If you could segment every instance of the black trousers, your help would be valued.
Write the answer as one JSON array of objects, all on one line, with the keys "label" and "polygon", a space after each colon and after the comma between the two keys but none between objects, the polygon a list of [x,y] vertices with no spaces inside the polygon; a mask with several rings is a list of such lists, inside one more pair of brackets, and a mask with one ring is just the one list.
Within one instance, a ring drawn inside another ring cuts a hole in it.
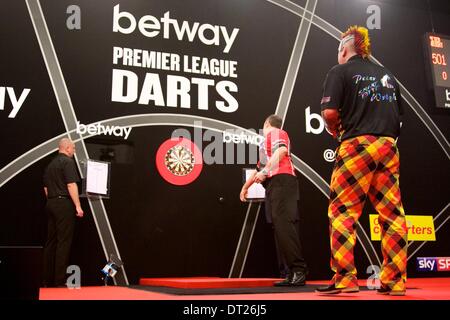
[{"label": "black trousers", "polygon": [[277,245],[286,262],[290,272],[307,272],[307,265],[303,256],[300,240],[298,223],[299,219],[297,202],[299,193],[298,186],[298,182],[296,177],[288,174],[280,174],[268,179],[266,186],[266,204],[271,215]]},{"label": "black trousers", "polygon": [[74,232],[76,213],[74,206],[70,198],[56,198],[54,199],[48,199],[46,206],[46,211],[48,218],[48,235],[44,250],[44,284],[48,286],[58,286],[65,285],[66,279],[66,269],[68,265],[71,246]]}]

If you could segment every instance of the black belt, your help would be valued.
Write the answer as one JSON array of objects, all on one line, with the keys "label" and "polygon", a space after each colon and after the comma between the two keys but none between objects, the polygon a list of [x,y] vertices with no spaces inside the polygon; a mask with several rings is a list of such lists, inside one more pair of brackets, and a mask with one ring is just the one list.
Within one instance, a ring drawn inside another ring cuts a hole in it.
[{"label": "black belt", "polygon": [[59,196],[48,197],[48,199],[70,199],[70,197],[68,196],[59,195]]}]

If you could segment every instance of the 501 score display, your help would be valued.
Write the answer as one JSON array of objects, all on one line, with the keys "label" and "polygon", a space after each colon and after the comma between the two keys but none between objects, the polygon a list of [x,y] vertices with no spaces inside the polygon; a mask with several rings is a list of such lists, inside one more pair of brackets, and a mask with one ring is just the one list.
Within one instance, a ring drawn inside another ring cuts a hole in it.
[{"label": "501 score display", "polygon": [[450,69],[448,64],[450,63],[450,36],[442,35],[431,33],[427,33],[425,37],[426,61],[426,66],[431,76],[430,87],[432,88],[435,98],[436,106],[442,108],[450,108]]},{"label": "501 score display", "polygon": [[[447,66],[445,54],[433,53],[432,54],[432,63],[435,65]],[[448,75],[446,71],[444,69],[441,73],[441,76],[442,80],[446,80],[448,79]]]}]

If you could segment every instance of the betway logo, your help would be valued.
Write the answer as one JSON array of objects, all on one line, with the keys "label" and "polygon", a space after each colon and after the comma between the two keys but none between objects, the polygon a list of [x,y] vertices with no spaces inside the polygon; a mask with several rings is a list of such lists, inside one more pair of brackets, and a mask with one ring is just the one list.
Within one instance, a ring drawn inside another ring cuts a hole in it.
[{"label": "betway logo", "polygon": [[222,41],[225,45],[223,50],[224,54],[229,52],[239,32],[239,28],[233,28],[231,35],[225,26],[213,25],[207,23],[203,24],[195,21],[191,26],[188,21],[182,21],[180,26],[178,20],[171,18],[169,11],[165,12],[163,16],[159,19],[151,15],[145,15],[140,18],[138,23],[134,15],[125,11],[120,11],[120,5],[118,4],[114,6],[113,15],[113,32],[119,32],[125,34],[130,34],[134,32],[137,27],[140,32],[143,36],[152,38],[159,35],[162,30],[163,39],[169,39],[171,31],[174,32],[178,40],[184,40],[186,37],[189,42],[193,42],[196,35],[203,44],[210,46],[211,45],[220,46]]},{"label": "betway logo", "polygon": [[242,143],[253,144],[259,146],[264,140],[264,138],[260,135],[247,135],[242,132],[239,134],[235,134],[225,131],[223,133],[223,142],[226,143]]},{"label": "betway logo", "polygon": [[17,96],[15,89],[11,87],[2,87],[4,86],[0,87],[0,110],[5,110],[5,105],[6,99],[8,96],[11,103],[12,109],[8,116],[8,118],[15,118],[20,109],[31,90],[27,88],[23,89],[21,95]]},{"label": "betway logo", "polygon": [[124,137],[124,140],[128,138],[132,128],[131,127],[113,126],[106,125],[106,126],[99,124],[101,123],[87,125],[81,124],[78,120],[77,124],[76,133],[82,135],[87,133],[91,135],[99,135],[103,134],[108,135],[113,135],[119,137]]},{"label": "betway logo", "polygon": [[450,271],[450,257],[418,257],[417,260],[417,270],[420,271]]},{"label": "betway logo", "polygon": [[[316,113],[311,113],[309,105],[305,110],[306,131],[307,133],[311,133],[317,135],[321,134],[324,131],[325,127],[325,123],[321,115]],[[315,120],[313,125],[313,120]]]}]

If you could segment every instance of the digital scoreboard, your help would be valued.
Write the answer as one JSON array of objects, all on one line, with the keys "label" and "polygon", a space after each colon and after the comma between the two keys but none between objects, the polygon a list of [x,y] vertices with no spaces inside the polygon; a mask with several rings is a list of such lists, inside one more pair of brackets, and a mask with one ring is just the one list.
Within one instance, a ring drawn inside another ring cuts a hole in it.
[{"label": "digital scoreboard", "polygon": [[450,66],[449,68],[450,60],[450,36],[441,35],[433,33],[427,33],[425,36],[426,64],[431,76],[431,85],[434,92],[436,106],[442,108],[450,108]]}]

